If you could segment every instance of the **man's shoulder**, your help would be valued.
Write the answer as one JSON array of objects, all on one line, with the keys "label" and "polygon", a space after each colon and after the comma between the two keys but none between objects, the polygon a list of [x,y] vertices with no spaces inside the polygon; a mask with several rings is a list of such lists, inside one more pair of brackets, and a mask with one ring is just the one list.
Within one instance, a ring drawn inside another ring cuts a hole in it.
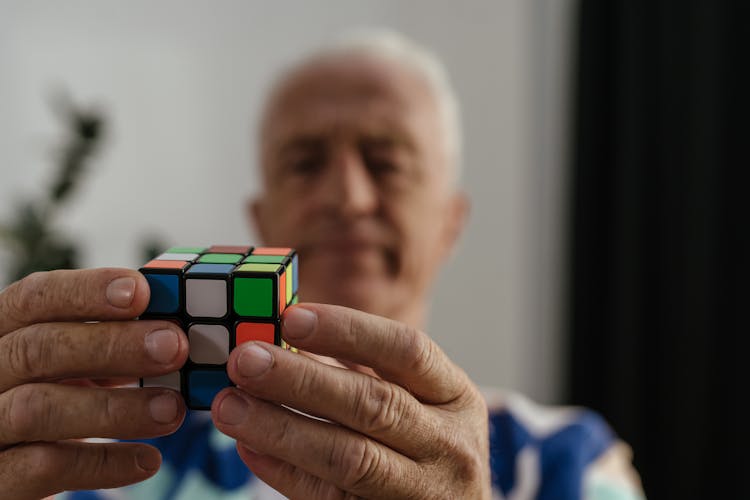
[{"label": "man's shoulder", "polygon": [[494,486],[508,498],[623,498],[642,498],[638,477],[630,463],[629,449],[616,435],[601,415],[589,409],[578,407],[541,405],[518,393],[486,388],[481,389],[488,406],[490,430],[490,456]]}]

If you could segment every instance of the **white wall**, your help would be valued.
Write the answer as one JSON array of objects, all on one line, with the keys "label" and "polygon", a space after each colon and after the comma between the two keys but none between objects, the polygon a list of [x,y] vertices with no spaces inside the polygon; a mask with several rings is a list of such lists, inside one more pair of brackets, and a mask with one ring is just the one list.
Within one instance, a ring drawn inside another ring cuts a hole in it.
[{"label": "white wall", "polygon": [[445,60],[463,104],[466,139],[465,185],[473,200],[473,215],[459,253],[440,279],[431,317],[430,333],[478,383],[516,388],[546,402],[558,399],[561,381],[560,312],[563,161],[569,0],[437,1],[344,1],[307,2],[159,1],[102,2],[94,0],[33,2],[0,0],[0,220],[7,220],[13,200],[38,192],[47,182],[53,146],[60,132],[49,111],[47,95],[58,85],[68,87],[77,99],[102,106],[112,119],[108,143],[81,191],[58,225],[81,240],[86,266],[139,265],[139,239],[153,233],[172,244],[253,241],[243,218],[242,201],[254,189],[252,125],[265,86],[281,63],[339,30],[353,26],[391,26],[434,48]]}]

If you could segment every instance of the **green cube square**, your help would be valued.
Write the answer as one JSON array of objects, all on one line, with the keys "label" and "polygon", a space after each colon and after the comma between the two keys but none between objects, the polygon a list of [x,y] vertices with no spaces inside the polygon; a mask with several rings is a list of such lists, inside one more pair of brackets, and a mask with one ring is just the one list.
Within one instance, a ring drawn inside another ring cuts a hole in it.
[{"label": "green cube square", "polygon": [[279,264],[283,262],[287,258],[286,256],[266,255],[250,255],[243,260],[243,263],[274,263]]},{"label": "green cube square", "polygon": [[241,316],[272,317],[274,308],[275,297],[273,291],[273,280],[270,278],[260,278],[238,277],[234,279],[234,286],[233,299],[235,312]]},{"label": "green cube square", "polygon": [[204,252],[206,249],[206,247],[194,247],[180,246],[176,246],[168,249],[163,253],[195,253],[199,254]]},{"label": "green cube square", "polygon": [[234,271],[241,272],[253,272],[274,273],[280,270],[281,266],[278,264],[268,264],[246,263],[248,264],[243,264],[237,267]]},{"label": "green cube square", "polygon": [[234,254],[225,254],[218,253],[214,254],[204,254],[198,259],[198,263],[230,264],[236,264],[242,259],[242,255]]}]

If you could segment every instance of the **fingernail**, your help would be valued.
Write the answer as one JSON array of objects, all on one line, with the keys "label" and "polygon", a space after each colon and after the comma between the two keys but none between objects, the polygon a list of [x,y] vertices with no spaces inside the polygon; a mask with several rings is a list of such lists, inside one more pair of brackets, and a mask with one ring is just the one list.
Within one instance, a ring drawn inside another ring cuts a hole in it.
[{"label": "fingernail", "polygon": [[248,406],[245,400],[235,395],[229,394],[222,402],[219,408],[218,417],[221,422],[230,425],[236,425],[244,421],[248,412]]},{"label": "fingernail", "polygon": [[155,470],[159,468],[161,461],[160,455],[152,450],[147,449],[143,449],[138,451],[136,455],[136,461],[138,466],[142,469],[150,472]]},{"label": "fingernail", "polygon": [[293,307],[284,314],[283,326],[285,337],[292,339],[300,339],[310,335],[315,328],[317,321],[317,316],[313,311],[300,307]]},{"label": "fingernail", "polygon": [[153,331],[145,337],[145,348],[151,358],[159,363],[166,364],[170,363],[177,355],[179,348],[179,339],[178,335],[174,330],[166,329]]},{"label": "fingernail", "polygon": [[237,361],[237,367],[240,374],[244,377],[256,377],[266,372],[272,364],[273,358],[270,352],[258,344],[251,344],[241,348],[241,351]]},{"label": "fingernail", "polygon": [[106,296],[109,303],[113,306],[119,308],[127,308],[131,306],[134,296],[136,282],[134,278],[130,277],[123,277],[115,279],[108,284],[106,291]]},{"label": "fingernail", "polygon": [[178,412],[178,405],[176,397],[173,395],[168,393],[159,395],[151,399],[149,403],[149,409],[152,419],[157,422],[163,424],[171,423],[177,418]]}]

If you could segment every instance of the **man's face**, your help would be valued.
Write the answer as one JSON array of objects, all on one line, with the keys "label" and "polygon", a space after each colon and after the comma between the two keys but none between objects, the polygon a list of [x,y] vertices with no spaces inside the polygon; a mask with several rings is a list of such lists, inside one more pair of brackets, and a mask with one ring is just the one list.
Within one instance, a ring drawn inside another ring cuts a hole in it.
[{"label": "man's face", "polygon": [[303,300],[344,305],[395,318],[419,303],[423,303],[436,271],[449,252],[462,225],[466,204],[450,183],[451,171],[439,109],[430,87],[417,74],[398,65],[370,57],[341,56],[311,63],[291,75],[272,97],[263,122],[260,145],[265,191],[251,206],[255,222],[266,244],[295,247],[300,253],[300,292]]}]

